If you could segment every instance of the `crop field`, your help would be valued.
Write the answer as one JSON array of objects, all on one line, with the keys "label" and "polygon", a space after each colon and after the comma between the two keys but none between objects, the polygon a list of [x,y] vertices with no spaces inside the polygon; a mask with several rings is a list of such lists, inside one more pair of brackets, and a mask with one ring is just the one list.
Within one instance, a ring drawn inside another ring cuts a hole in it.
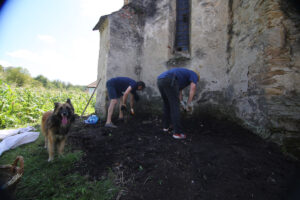
[{"label": "crop field", "polygon": [[[7,84],[0,80],[0,129],[23,126],[29,124],[35,124],[40,122],[41,116],[43,112],[54,109],[54,102],[65,102],[69,98],[70,98],[75,110],[76,114],[80,115],[84,109],[90,97],[91,96],[87,93],[78,89],[69,90],[63,89],[62,90],[56,89],[34,88],[23,88],[13,87]],[[84,114],[86,115],[94,113],[95,98],[94,96]]]},{"label": "crop field", "polygon": [[[100,180],[93,180],[87,175],[83,175],[77,172],[76,168],[78,164],[82,159],[84,152],[78,150],[74,150],[68,145],[64,152],[63,156],[57,156],[53,162],[47,162],[48,152],[44,147],[44,138],[41,133],[39,137],[36,141],[5,152],[1,156],[0,165],[11,164],[17,156],[24,156],[24,173],[21,180],[16,189],[15,195],[11,194],[16,199],[21,200],[36,199],[38,200],[51,199],[59,200],[64,199],[72,199],[110,200],[120,191],[114,182],[115,178],[113,173],[108,168],[107,175]],[[10,85],[0,79],[0,129],[12,129],[16,127],[24,127],[30,125],[35,127],[37,132],[40,132],[40,124],[42,113],[49,110],[54,110],[54,102],[64,102],[70,98],[77,115],[81,115],[86,105],[90,98],[89,94],[85,92],[80,88],[64,89],[47,89],[43,87],[18,87]],[[84,114],[85,116],[94,113],[94,108],[96,100],[94,96]],[[0,190],[0,199],[5,198],[3,192]]]}]

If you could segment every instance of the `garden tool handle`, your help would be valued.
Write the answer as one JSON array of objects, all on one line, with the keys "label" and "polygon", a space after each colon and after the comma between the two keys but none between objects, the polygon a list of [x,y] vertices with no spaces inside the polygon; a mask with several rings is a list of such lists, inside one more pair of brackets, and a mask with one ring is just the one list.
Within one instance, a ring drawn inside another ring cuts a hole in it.
[{"label": "garden tool handle", "polygon": [[96,91],[101,80],[100,78],[96,86],[96,87],[93,92],[92,95],[91,95],[89,100],[82,113],[80,117],[81,119],[82,117],[90,102],[95,92]]}]

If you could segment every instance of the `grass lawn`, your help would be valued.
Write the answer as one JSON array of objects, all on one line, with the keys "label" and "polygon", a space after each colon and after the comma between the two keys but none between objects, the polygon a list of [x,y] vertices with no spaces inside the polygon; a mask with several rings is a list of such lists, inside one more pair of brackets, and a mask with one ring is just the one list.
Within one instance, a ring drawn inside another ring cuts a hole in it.
[{"label": "grass lawn", "polygon": [[91,200],[108,200],[113,198],[117,194],[119,189],[114,184],[114,176],[112,173],[104,179],[99,181],[89,181],[87,176],[83,176],[75,172],[74,167],[76,162],[80,160],[83,154],[82,152],[72,152],[66,145],[64,157],[59,158],[55,157],[54,161],[49,163],[47,160],[49,155],[44,147],[44,138],[41,133],[38,140],[32,143],[18,147],[16,149],[5,152],[3,154],[0,158],[0,165],[7,164],[11,164],[19,154],[24,157],[24,173],[21,180],[18,185],[16,193],[16,200],[45,200],[49,199],[56,200],[70,200],[74,199]]}]

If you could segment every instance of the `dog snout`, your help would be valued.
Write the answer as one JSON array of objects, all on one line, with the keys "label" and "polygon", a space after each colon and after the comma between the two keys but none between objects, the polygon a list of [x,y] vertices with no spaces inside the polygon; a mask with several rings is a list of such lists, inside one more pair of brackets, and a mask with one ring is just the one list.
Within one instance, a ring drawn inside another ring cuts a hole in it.
[{"label": "dog snout", "polygon": [[64,111],[60,114],[63,116],[68,116],[68,112],[66,111]]}]

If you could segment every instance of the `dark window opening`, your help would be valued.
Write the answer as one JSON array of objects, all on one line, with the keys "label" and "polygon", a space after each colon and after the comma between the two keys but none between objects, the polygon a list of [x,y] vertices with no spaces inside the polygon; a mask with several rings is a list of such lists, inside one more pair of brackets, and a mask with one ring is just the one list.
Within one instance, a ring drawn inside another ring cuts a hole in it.
[{"label": "dark window opening", "polygon": [[189,0],[177,0],[176,9],[177,16],[176,17],[176,30],[175,43],[175,47],[176,51],[189,51],[189,45],[190,37],[189,32],[190,26],[190,22],[189,18],[190,14],[190,9]]}]

